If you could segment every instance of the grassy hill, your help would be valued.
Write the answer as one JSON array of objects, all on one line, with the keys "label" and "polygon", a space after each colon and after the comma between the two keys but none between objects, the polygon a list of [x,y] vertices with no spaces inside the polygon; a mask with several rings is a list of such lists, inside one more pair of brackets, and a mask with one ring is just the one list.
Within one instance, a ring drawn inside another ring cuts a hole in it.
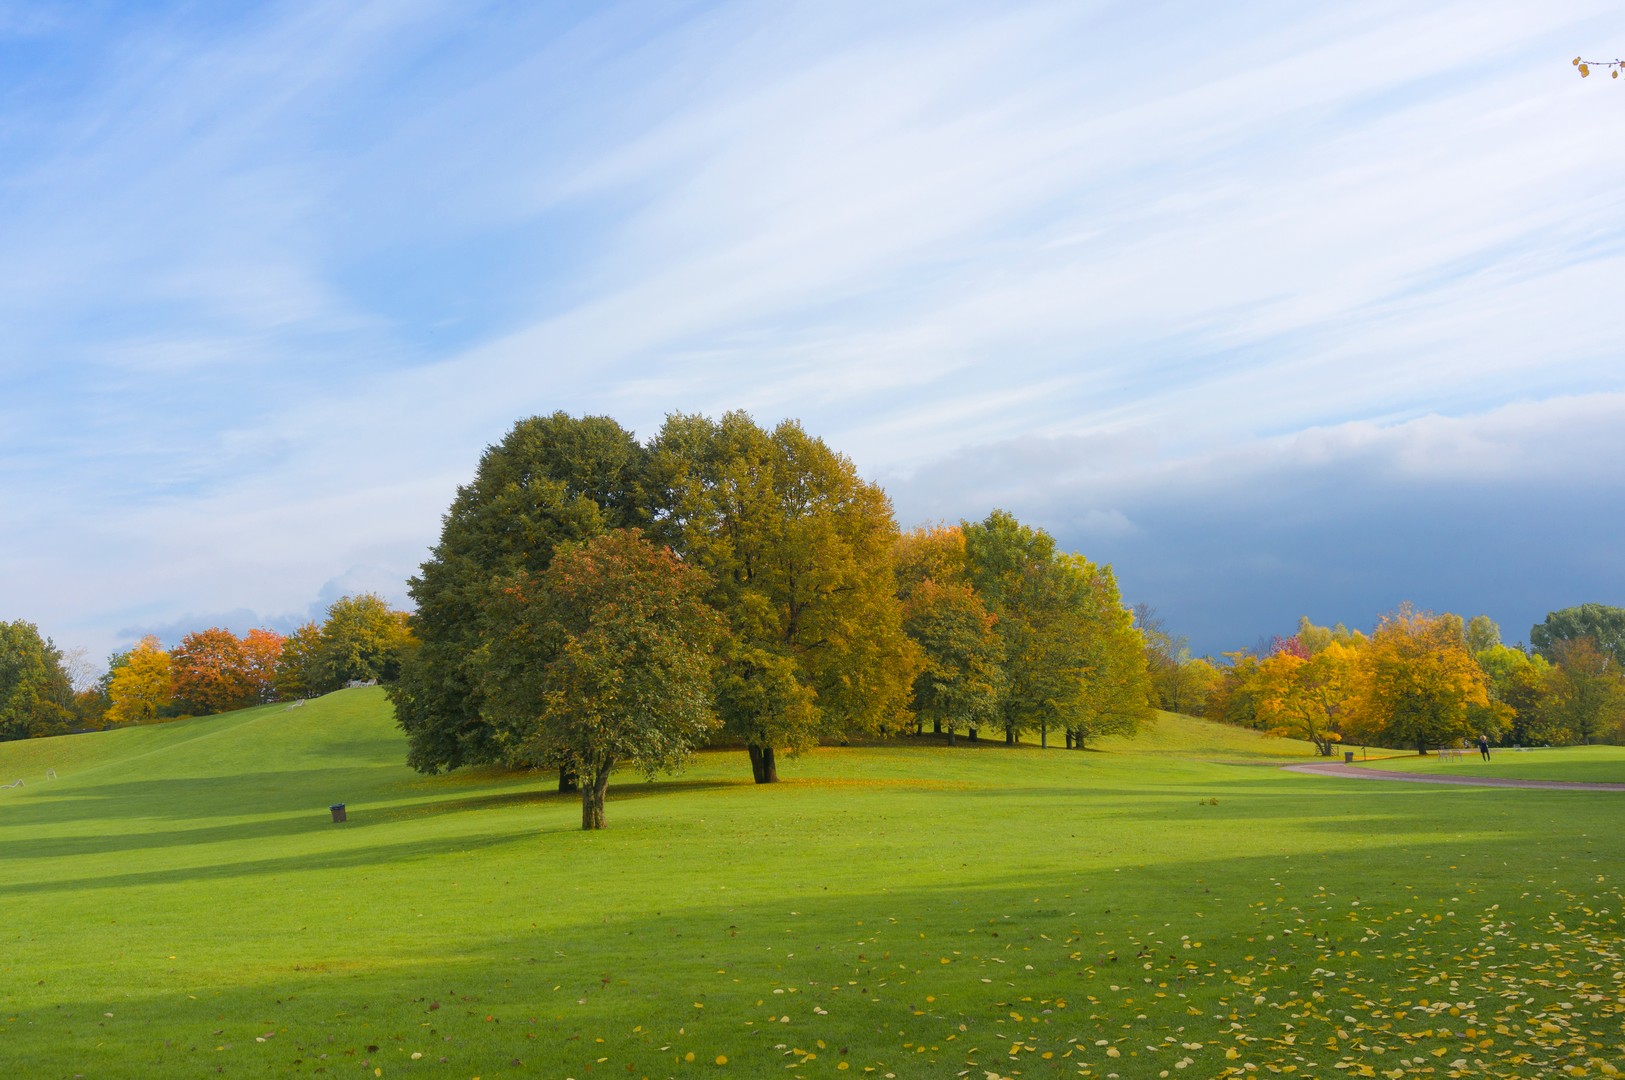
[{"label": "grassy hill", "polygon": [[[0,800],[0,1053],[18,1076],[873,1076],[1238,1076],[1291,1068],[1299,1075],[1531,1076],[1625,1058],[1618,982],[1619,837],[1594,825],[1619,811],[1614,795],[1359,784],[1238,766],[1309,757],[1306,747],[1166,714],[1138,741],[1108,741],[1096,752],[917,743],[819,750],[783,764],[784,784],[755,787],[742,752],[707,752],[679,779],[613,785],[605,833],[580,833],[578,803],[549,792],[550,778],[480,770],[423,778],[403,768],[404,745],[379,690],[351,690],[312,702],[124,731],[1,745]],[[326,807],[342,800],[352,820],[334,825]]]}]

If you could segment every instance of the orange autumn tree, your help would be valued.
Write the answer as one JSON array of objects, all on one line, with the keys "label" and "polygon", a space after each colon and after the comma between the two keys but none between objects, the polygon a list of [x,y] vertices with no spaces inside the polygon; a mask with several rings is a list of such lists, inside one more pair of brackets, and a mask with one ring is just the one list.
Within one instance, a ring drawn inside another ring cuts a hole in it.
[{"label": "orange autumn tree", "polygon": [[285,641],[284,636],[271,630],[257,628],[251,630],[242,638],[241,643],[245,664],[244,670],[250,687],[252,701],[262,703],[277,700],[275,681]]},{"label": "orange autumn tree", "polygon": [[199,714],[211,714],[239,708],[254,702],[256,691],[248,673],[248,660],[241,641],[229,630],[214,627],[187,634],[171,653],[175,697],[186,708]]},{"label": "orange autumn tree", "polygon": [[1470,706],[1488,707],[1488,678],[1467,650],[1460,617],[1416,610],[1407,604],[1382,619],[1363,651],[1357,707],[1376,739],[1389,746],[1414,746],[1419,753],[1476,736]]}]

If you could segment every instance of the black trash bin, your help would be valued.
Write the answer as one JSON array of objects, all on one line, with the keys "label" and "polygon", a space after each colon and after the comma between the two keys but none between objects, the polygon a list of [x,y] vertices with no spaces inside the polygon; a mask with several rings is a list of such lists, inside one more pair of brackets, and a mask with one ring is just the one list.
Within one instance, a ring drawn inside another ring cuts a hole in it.
[{"label": "black trash bin", "polygon": [[346,822],[347,818],[345,804],[341,803],[330,806],[333,823]]},{"label": "black trash bin", "polygon": [[[1345,764],[1351,764],[1353,761],[1355,756],[1353,751],[1345,751],[1344,756]],[[342,814],[342,806],[339,810]]]}]

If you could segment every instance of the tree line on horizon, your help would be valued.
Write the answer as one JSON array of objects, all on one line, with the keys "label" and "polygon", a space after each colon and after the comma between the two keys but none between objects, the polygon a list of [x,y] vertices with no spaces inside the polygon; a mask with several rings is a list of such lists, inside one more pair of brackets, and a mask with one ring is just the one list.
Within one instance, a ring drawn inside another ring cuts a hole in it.
[{"label": "tree line on horizon", "polygon": [[1296,632],[1250,650],[1225,653],[1220,661],[1191,656],[1181,641],[1166,632],[1152,609],[1137,608],[1137,620],[1146,634],[1151,681],[1161,706],[1236,725],[1309,740],[1324,757],[1350,742],[1424,751],[1484,738],[1495,745],[1561,745],[1598,741],[1625,742],[1625,608],[1590,603],[1554,611],[1531,629],[1528,646],[1503,644],[1499,627],[1488,617],[1430,613],[1405,605],[1380,619],[1370,635],[1343,626],[1319,627],[1304,616]]},{"label": "tree line on horizon", "polygon": [[608,417],[533,416],[489,448],[445,515],[441,537],[410,586],[416,612],[393,611],[375,594],[343,598],[297,632],[197,630],[168,650],[152,637],[112,656],[102,678],[75,690],[75,664],[28,622],[0,623],[0,741],[206,713],[324,693],[354,680],[387,682],[412,767],[428,774],[475,763],[557,768],[562,790],[584,785],[584,824],[602,823],[602,786],[616,763],[654,771],[675,767],[699,745],[743,745],[758,783],[775,782],[779,757],[819,743],[920,732],[1014,743],[1026,735],[1080,749],[1101,735],[1134,732],[1153,706],[1308,741],[1325,756],[1347,741],[1423,750],[1469,738],[1532,745],[1625,738],[1625,610],[1592,603],[1554,612],[1530,631],[1531,646],[1505,646],[1493,621],[1399,608],[1368,633],[1301,620],[1296,633],[1215,659],[1193,656],[1147,605],[1125,610],[1111,568],[1059,550],[1050,535],[996,509],[982,520],[899,530],[884,490],[859,478],[851,462],[790,420],[768,431],[739,411],[717,419],[676,414],[645,444]]},{"label": "tree line on horizon", "polygon": [[322,622],[309,621],[287,635],[257,627],[240,636],[218,626],[188,633],[169,649],[154,635],[146,635],[130,648],[112,653],[103,674],[91,681],[78,658],[64,654],[30,622],[0,623],[0,742],[219,713],[255,705],[317,696],[356,681],[392,681],[398,674],[401,656],[409,640],[405,612],[395,611],[376,593],[341,597],[327,608]]}]

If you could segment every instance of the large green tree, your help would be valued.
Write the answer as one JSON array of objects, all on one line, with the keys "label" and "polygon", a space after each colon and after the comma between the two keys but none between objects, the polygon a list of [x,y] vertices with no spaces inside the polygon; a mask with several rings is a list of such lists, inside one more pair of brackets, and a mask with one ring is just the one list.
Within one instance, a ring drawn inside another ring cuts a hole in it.
[{"label": "large green tree", "polygon": [[74,701],[71,681],[63,665],[62,654],[48,638],[42,637],[34,624],[19,620],[0,623],[0,741],[66,733],[72,727]]},{"label": "large green tree", "polygon": [[1520,746],[1560,744],[1570,739],[1561,719],[1550,706],[1552,666],[1544,657],[1503,645],[1496,645],[1475,654],[1475,659],[1489,681],[1488,695],[1492,706],[1499,715],[1503,742]]},{"label": "large green tree", "polygon": [[521,570],[502,580],[485,607],[487,637],[471,663],[484,698],[484,715],[513,759],[558,761],[580,777],[583,830],[604,828],[604,801],[611,773],[617,764],[631,765],[650,775],[679,766],[717,725],[711,705],[713,645],[723,629],[722,619],[706,601],[707,575],[643,539],[636,530],[618,530],[560,549],[540,576]]},{"label": "large green tree", "polygon": [[321,625],[308,620],[283,640],[275,664],[272,680],[275,698],[279,700],[294,701],[319,695],[331,689],[321,664]]},{"label": "large green tree", "polygon": [[936,735],[945,732],[951,745],[959,732],[996,723],[1002,689],[1002,645],[994,627],[995,620],[969,581],[963,528],[940,525],[917,528],[899,537],[895,570],[899,597],[904,603],[905,631],[921,650],[923,665],[913,684],[913,702],[918,725],[929,720]]},{"label": "large green tree", "polygon": [[1550,662],[1559,662],[1558,651],[1563,643],[1589,637],[1597,648],[1618,664],[1625,664],[1625,608],[1593,603],[1587,603],[1549,613],[1545,620],[1530,629],[1530,644]]},{"label": "large green tree", "polygon": [[1077,554],[1062,554],[1058,564],[1068,580],[1070,622],[1075,636],[1063,644],[1080,652],[1083,693],[1055,715],[1072,748],[1081,749],[1091,740],[1109,735],[1135,735],[1152,713],[1149,705],[1150,687],[1143,636],[1134,628],[1132,613],[1124,606],[1111,566],[1096,564]]},{"label": "large green tree", "polygon": [[904,632],[892,567],[897,529],[884,491],[860,478],[851,462],[789,420],[766,432],[743,412],[730,412],[718,420],[688,415],[671,415],[651,447],[647,488],[657,512],[652,531],[712,578],[711,601],[728,620],[730,632],[719,671],[716,696],[726,735],[746,745],[757,783],[777,781],[777,752],[805,750],[821,736],[898,731],[909,723],[909,692],[921,659]]},{"label": "large green tree", "polygon": [[915,714],[932,723],[934,732],[946,732],[952,745],[957,732],[994,723],[998,717],[1002,686],[1002,644],[994,628],[994,619],[969,584],[952,583],[941,585],[929,579],[916,586],[905,601],[905,630],[920,649],[925,662],[913,685]]},{"label": "large green tree", "polygon": [[561,412],[519,421],[501,442],[486,450],[471,481],[459,489],[445,517],[440,538],[409,587],[417,608],[409,622],[416,642],[407,652],[391,694],[400,724],[408,736],[408,764],[428,774],[464,765],[500,761],[504,752],[483,713],[483,692],[468,663],[483,641],[483,612],[498,582],[520,572],[539,574],[547,569],[557,545],[584,541],[614,528],[646,526],[649,516],[642,482],[646,452],[633,436],[608,417],[571,417]]},{"label": "large green tree", "polygon": [[328,607],[315,653],[314,664],[323,691],[341,688],[350,682],[392,682],[398,678],[403,656],[411,644],[407,614],[391,609],[387,601],[376,593],[366,592],[351,596],[344,596]]},{"label": "large green tree", "polygon": [[1068,745],[1081,749],[1089,739],[1112,733],[1133,733],[1150,713],[1145,641],[1122,602],[1111,570],[1077,555],[1060,553],[1048,533],[1025,526],[1006,511],[995,510],[981,522],[963,524],[970,579],[994,618],[1003,653],[1003,684],[998,723],[1011,745],[1026,731],[1036,732],[1044,745],[1052,731],[1065,732]]},{"label": "large green tree", "polygon": [[1579,741],[1587,743],[1600,734],[1616,730],[1625,712],[1625,684],[1619,663],[1586,636],[1570,640],[1560,640],[1551,648],[1556,662],[1548,680],[1549,695],[1546,704],[1549,717]]}]

